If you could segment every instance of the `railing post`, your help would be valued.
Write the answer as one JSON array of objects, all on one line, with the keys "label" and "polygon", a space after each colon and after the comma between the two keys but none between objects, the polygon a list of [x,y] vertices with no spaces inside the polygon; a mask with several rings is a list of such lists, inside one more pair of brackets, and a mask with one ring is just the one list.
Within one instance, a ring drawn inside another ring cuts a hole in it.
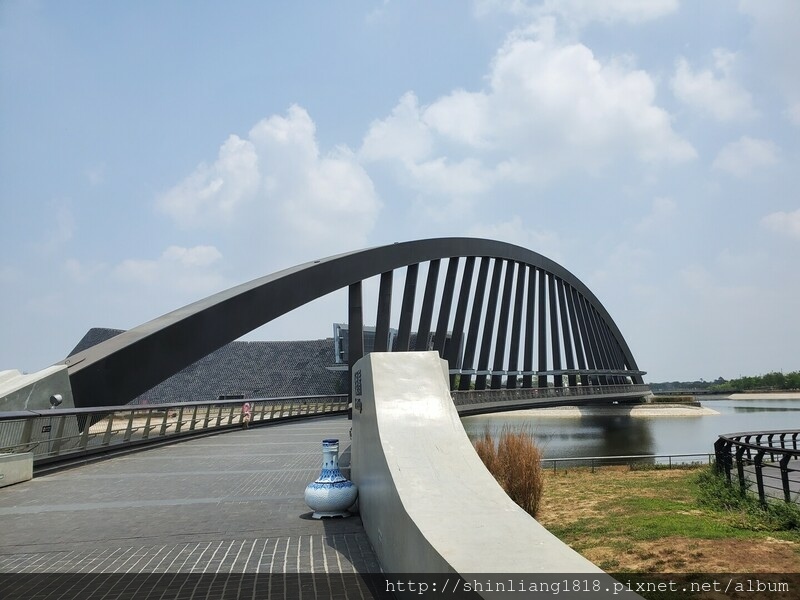
[{"label": "railing post", "polygon": [[183,416],[184,408],[182,405],[178,410],[177,418],[176,427],[175,433],[177,434],[181,431],[183,423]]},{"label": "railing post", "polygon": [[131,438],[132,432],[133,417],[134,411],[129,409],[128,414],[128,420],[123,440],[125,442],[129,442]]},{"label": "railing post", "polygon": [[791,501],[788,463],[791,458],[791,454],[784,454],[779,462],[781,473],[781,479],[785,502],[790,503]]},{"label": "railing post", "polygon": [[142,437],[144,440],[149,438],[151,418],[152,418],[152,413],[153,409],[151,407],[148,411],[147,417]]},{"label": "railing post", "polygon": [[763,476],[763,458],[766,450],[760,449],[757,453],[754,461],[757,487],[759,498],[762,505],[766,504]]},{"label": "railing post", "polygon": [[91,415],[87,415],[87,416],[83,430],[81,431],[81,435],[79,443],[79,449],[86,450],[88,446],[88,442],[90,426],[91,422]]},{"label": "railing post", "polygon": [[725,439],[719,438],[714,442],[714,446],[716,461],[715,469],[720,473],[724,468],[728,473],[728,478],[730,481],[730,476],[729,469],[726,468],[726,455],[725,457],[726,444]]},{"label": "railing post", "polygon": [[737,473],[740,487],[742,494],[745,494],[747,490],[744,471],[743,456],[745,450],[744,446],[741,445],[737,447],[736,453]]},{"label": "railing post", "polygon": [[229,411],[228,419],[227,424],[232,426],[234,417],[235,409],[235,405],[231,404],[229,410]]},{"label": "railing post", "polygon": [[20,442],[22,446],[26,446],[30,444],[32,436],[34,422],[36,419],[36,417],[27,417],[24,424]]},{"label": "railing post", "polygon": [[718,463],[721,459],[720,463],[725,471],[727,482],[730,486],[732,483],[732,479],[733,457],[731,451],[733,442],[729,440],[720,440],[721,444],[722,452],[721,456],[718,455]]},{"label": "railing post", "polygon": [[57,418],[57,423],[55,435],[51,432],[50,433],[52,442],[50,449],[50,455],[56,456],[59,454],[62,442],[64,427],[66,416],[62,415]]},{"label": "railing post", "polygon": [[199,406],[195,405],[192,414],[191,422],[190,425],[189,430],[192,431],[195,429],[196,424],[197,420],[197,415],[198,407]]},{"label": "railing post", "polygon": [[167,425],[170,409],[168,408],[164,410],[164,415],[162,421],[160,432],[160,437],[162,437],[166,435]]},{"label": "railing post", "polygon": [[[108,424],[104,436],[102,443],[103,446],[108,446],[110,443],[114,420],[115,415],[112,413],[108,415]],[[87,422],[87,427],[90,420],[90,418]]]}]

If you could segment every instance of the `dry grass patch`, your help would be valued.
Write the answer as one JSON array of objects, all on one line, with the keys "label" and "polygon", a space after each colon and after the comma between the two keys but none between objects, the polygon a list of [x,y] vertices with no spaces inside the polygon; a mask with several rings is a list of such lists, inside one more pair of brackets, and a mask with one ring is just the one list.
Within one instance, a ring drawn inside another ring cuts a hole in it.
[{"label": "dry grass patch", "polygon": [[576,469],[568,472],[548,473],[538,521],[568,544],[607,571],[618,572],[663,573],[699,572],[714,573],[800,573],[800,531],[767,532],[744,528],[737,515],[718,511],[698,504],[697,470],[675,470],[627,471],[623,469],[598,469],[593,473],[586,469]]},{"label": "dry grass patch", "polygon": [[531,431],[525,428],[515,431],[504,425],[498,440],[494,439],[488,430],[475,443],[476,451],[485,465],[511,499],[532,516],[537,517],[543,492],[544,480],[541,451],[535,443]]}]

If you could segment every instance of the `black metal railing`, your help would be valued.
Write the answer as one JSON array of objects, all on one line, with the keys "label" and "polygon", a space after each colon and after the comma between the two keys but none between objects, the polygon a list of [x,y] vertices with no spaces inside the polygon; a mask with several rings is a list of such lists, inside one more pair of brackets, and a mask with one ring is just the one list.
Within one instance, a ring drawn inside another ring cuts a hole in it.
[{"label": "black metal railing", "polygon": [[770,500],[782,500],[786,502],[800,502],[800,463],[795,462],[800,458],[798,444],[799,430],[744,432],[720,435],[714,445],[717,469],[725,474],[729,484],[733,484],[734,475],[743,494],[751,491],[754,486],[762,504]]},{"label": "black metal railing", "polygon": [[666,469],[692,467],[698,467],[706,464],[711,465],[714,457],[713,453],[678,453],[674,454],[664,454],[595,456],[552,458],[545,458],[541,460],[543,467],[556,473],[559,468],[563,470],[576,467],[587,468],[594,472],[596,468],[622,466],[626,466],[633,470],[638,470],[651,468]]}]

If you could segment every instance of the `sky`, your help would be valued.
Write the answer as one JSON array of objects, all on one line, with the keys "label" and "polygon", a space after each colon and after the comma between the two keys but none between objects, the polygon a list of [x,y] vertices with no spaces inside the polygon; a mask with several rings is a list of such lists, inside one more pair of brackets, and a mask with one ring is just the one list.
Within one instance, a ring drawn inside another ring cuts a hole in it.
[{"label": "sky", "polygon": [[[713,379],[800,369],[800,150],[799,3],[793,0],[648,0],[484,0],[308,2],[137,2],[0,0],[0,368],[32,372],[64,359],[90,327],[130,328],[218,291],[308,260],[401,240],[461,236],[497,239],[527,247],[559,262],[588,286],[608,309],[649,381]],[[331,336],[332,323],[346,321],[346,297],[339,292],[250,333],[246,339],[317,339]]]}]

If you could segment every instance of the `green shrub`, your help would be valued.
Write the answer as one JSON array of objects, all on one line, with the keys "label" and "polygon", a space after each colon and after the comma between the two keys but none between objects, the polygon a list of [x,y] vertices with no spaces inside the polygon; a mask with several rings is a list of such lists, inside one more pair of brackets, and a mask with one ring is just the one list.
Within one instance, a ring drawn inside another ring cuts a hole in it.
[{"label": "green shrub", "polygon": [[756,493],[750,490],[743,492],[736,481],[729,485],[726,478],[713,467],[708,467],[699,473],[696,480],[699,503],[709,509],[725,512],[734,519],[737,526],[743,529],[759,531],[784,531],[800,529],[800,507],[795,503],[787,503],[777,499],[762,505]]}]

